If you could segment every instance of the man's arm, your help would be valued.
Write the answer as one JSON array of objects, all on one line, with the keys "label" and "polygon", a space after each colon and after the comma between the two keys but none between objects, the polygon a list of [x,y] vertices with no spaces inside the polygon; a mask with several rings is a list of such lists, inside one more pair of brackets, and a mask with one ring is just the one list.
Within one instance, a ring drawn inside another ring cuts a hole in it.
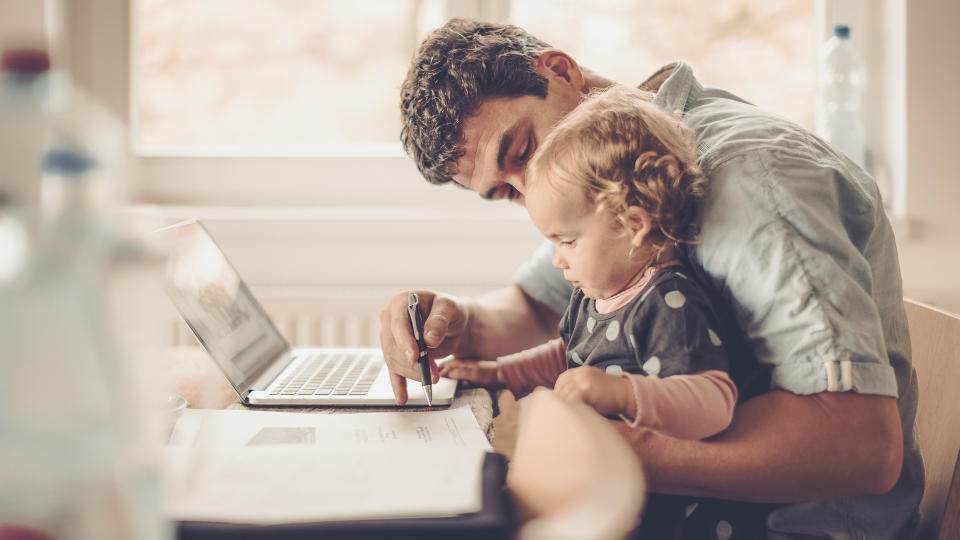
[{"label": "man's arm", "polygon": [[643,464],[651,490],[656,492],[761,502],[798,502],[829,499],[856,494],[885,493],[893,487],[899,477],[903,453],[900,421],[894,397],[828,392],[806,396],[773,390],[737,406],[731,426],[721,434],[706,440],[678,440],[649,430],[630,428],[621,422],[615,422],[617,428],[633,447]]},{"label": "man's arm", "polygon": [[456,355],[462,357],[493,358],[533,347],[557,337],[560,315],[544,304],[527,295],[519,286],[514,285],[490,292],[476,298],[474,302],[468,305],[469,322],[467,335]]}]

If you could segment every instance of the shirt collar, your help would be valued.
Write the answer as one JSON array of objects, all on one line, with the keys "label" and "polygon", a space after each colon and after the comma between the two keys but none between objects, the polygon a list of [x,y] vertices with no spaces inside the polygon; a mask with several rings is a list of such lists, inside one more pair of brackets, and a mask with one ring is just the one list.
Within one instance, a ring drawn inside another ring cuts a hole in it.
[{"label": "shirt collar", "polygon": [[640,88],[655,91],[655,103],[668,112],[682,111],[686,110],[692,94],[703,88],[696,79],[690,66],[683,61],[676,61],[661,68],[640,85]]}]

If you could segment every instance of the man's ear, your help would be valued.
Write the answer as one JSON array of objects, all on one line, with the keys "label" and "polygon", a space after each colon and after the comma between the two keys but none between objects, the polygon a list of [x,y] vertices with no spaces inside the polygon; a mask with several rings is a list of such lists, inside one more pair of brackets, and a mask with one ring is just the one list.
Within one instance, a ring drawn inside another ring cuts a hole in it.
[{"label": "man's ear", "polygon": [[571,57],[562,51],[555,49],[549,49],[542,52],[537,59],[537,68],[540,73],[548,78],[555,77],[572,86],[582,93],[588,93],[588,88],[584,75],[576,61]]},{"label": "man's ear", "polygon": [[653,223],[648,213],[640,207],[631,206],[626,209],[626,222],[629,233],[631,236],[631,244],[636,247],[640,247],[643,243],[652,229]]}]

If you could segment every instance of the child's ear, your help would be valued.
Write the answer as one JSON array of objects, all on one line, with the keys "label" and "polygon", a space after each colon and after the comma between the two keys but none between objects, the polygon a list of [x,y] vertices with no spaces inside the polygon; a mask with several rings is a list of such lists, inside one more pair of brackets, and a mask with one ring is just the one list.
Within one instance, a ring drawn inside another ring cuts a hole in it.
[{"label": "child's ear", "polygon": [[631,245],[638,247],[642,246],[652,228],[652,221],[648,213],[641,208],[633,206],[629,206],[626,212],[626,219],[627,227],[631,236]]}]

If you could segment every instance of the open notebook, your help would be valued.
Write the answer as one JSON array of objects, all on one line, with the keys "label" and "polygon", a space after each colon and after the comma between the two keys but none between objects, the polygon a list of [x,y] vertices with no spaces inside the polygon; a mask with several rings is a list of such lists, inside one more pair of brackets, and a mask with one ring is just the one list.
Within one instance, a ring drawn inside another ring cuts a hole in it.
[{"label": "open notebook", "polygon": [[482,506],[482,463],[490,445],[468,406],[437,411],[321,414],[254,411],[221,411],[188,409],[178,421],[166,450],[165,515],[174,520],[265,525],[378,518],[440,517],[479,512]]}]

